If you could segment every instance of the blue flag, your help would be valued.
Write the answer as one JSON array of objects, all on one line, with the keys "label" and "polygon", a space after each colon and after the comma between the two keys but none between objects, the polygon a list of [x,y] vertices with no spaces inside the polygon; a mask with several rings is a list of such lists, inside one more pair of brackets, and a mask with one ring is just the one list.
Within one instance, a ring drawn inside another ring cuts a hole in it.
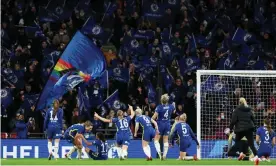
[{"label": "blue flag", "polygon": [[20,69],[22,70],[12,70],[9,68],[2,68],[1,73],[4,79],[3,80],[4,82],[8,82],[9,84],[13,84],[16,88],[21,89],[19,88],[24,88],[24,70]]},{"label": "blue flag", "polygon": [[59,17],[53,12],[43,7],[39,7],[39,11],[38,16],[39,14],[39,20],[42,22],[55,22],[59,20]]},{"label": "blue flag", "polygon": [[104,3],[104,7],[106,15],[111,16],[112,16],[115,11],[117,10],[118,6],[116,3],[117,2],[109,2],[105,1]]},{"label": "blue flag", "polygon": [[265,13],[264,9],[264,5],[260,3],[256,3],[258,4],[255,4],[254,15],[254,22],[257,24],[262,25],[264,24],[266,20],[264,16],[264,11]]},{"label": "blue flag", "polygon": [[56,99],[57,99],[63,96],[67,91],[71,90],[80,83],[84,81],[84,79],[80,76],[73,72],[69,72],[64,75],[55,83],[54,87],[50,90],[49,95],[47,99],[47,106],[51,105],[55,98]]},{"label": "blue flag", "polygon": [[10,41],[10,39],[8,33],[5,29],[1,29],[1,39],[3,44],[8,45],[9,45]]},{"label": "blue flag", "polygon": [[12,92],[11,89],[7,88],[3,88],[5,89],[1,89],[1,109],[5,109],[4,110],[8,108],[13,101],[13,98],[11,92]]},{"label": "blue flag", "polygon": [[116,80],[123,82],[128,82],[129,80],[129,69],[127,68],[123,68],[118,67],[110,69],[109,68],[108,74],[110,75],[108,76]]},{"label": "blue flag", "polygon": [[91,0],[79,0],[77,4],[77,9],[79,10],[83,10],[84,12],[88,12],[89,10]]},{"label": "blue flag", "polygon": [[70,18],[72,14],[73,10],[68,8],[65,3],[67,1],[65,0],[51,0],[46,9],[50,11],[55,14],[58,18],[58,20],[66,20]]},{"label": "blue flag", "polygon": [[136,4],[135,0],[127,0],[125,1],[126,3],[125,9],[128,14],[131,15],[135,12],[136,8]]},{"label": "blue flag", "polygon": [[163,82],[165,86],[166,91],[169,92],[170,90],[170,88],[172,84],[174,81],[174,79],[171,74],[167,69],[164,70],[167,71],[162,73],[163,81]]},{"label": "blue flag", "polygon": [[164,29],[161,33],[161,40],[162,44],[169,44],[169,46],[172,42],[171,43],[170,29],[168,28],[164,28]]},{"label": "blue flag", "polygon": [[41,29],[39,28],[41,27],[35,26],[28,26],[24,28],[25,32],[29,38],[43,37],[44,35]]},{"label": "blue flag", "polygon": [[251,44],[255,44],[259,43],[259,42],[253,34],[248,33],[242,29],[241,28],[237,28],[237,29],[232,39],[232,41],[237,43],[238,44],[245,44],[249,43]]},{"label": "blue flag", "polygon": [[229,70],[234,68],[235,66],[235,60],[233,54],[232,56],[232,52],[231,52],[227,54],[219,60],[218,67],[219,70]]},{"label": "blue flag", "polygon": [[128,55],[131,54],[146,54],[146,49],[141,45],[140,45],[139,41],[138,41],[133,37],[126,35],[125,35],[123,39],[123,49]]},{"label": "blue flag", "polygon": [[143,14],[147,20],[152,20],[161,19],[163,16],[165,12],[164,7],[161,3],[151,3],[147,1],[144,1],[143,8]]},{"label": "blue flag", "polygon": [[157,94],[155,89],[152,85],[151,82],[148,81],[147,86],[146,84],[146,88],[148,92],[148,102],[149,104],[154,103],[156,103],[157,100],[156,99]]},{"label": "blue flag", "polygon": [[109,80],[108,77],[109,79],[108,70],[106,70],[102,75],[102,76],[98,78],[99,84],[100,82],[100,87],[104,89],[107,89],[109,84]]},{"label": "blue flag", "polygon": [[36,105],[37,102],[39,97],[39,94],[34,94],[32,95],[24,95],[24,101],[22,105],[21,104],[20,109],[22,109],[26,111],[32,110],[31,109],[31,107]]},{"label": "blue flag", "polygon": [[107,98],[103,103],[111,110],[117,111],[117,110],[121,109],[122,105],[119,99],[119,93],[117,89],[116,91]]},{"label": "blue flag", "polygon": [[188,73],[192,72],[200,68],[200,59],[196,56],[188,56],[188,57],[180,59],[179,62],[180,71],[182,75],[184,75]]},{"label": "blue flag", "polygon": [[95,20],[91,17],[89,17],[84,24],[81,30],[83,33],[83,34],[91,36],[96,39],[100,41],[103,44],[107,42],[110,36],[110,34],[104,30],[101,26],[97,24]]},{"label": "blue flag", "polygon": [[83,86],[81,85],[78,90],[77,102],[79,110],[80,115],[84,114],[83,113],[83,112],[87,112],[90,108],[91,107],[89,101],[89,97],[87,91],[84,84]]},{"label": "blue flag", "polygon": [[131,32],[133,37],[137,39],[150,40],[154,38],[155,36],[155,35],[154,31],[150,30],[136,30],[132,29]]},{"label": "blue flag", "polygon": [[231,88],[229,88],[228,84],[227,84],[223,81],[220,79],[220,76],[216,76],[212,75],[213,76],[209,76],[206,80],[207,81],[202,82],[201,88],[203,93],[221,93],[230,92],[231,90]]},{"label": "blue flag", "polygon": [[197,46],[195,38],[193,34],[191,35],[192,36],[188,35],[189,43],[189,54],[195,56],[196,56],[197,52]]},{"label": "blue flag", "polygon": [[[66,93],[61,91],[69,89],[65,87],[74,87],[69,84],[75,85],[81,78],[76,75],[65,75],[61,80],[61,72],[68,70],[74,70],[79,72],[71,74],[77,74],[85,81],[89,81],[90,78],[96,78],[102,75],[106,68],[105,58],[99,48],[97,48],[93,42],[87,37],[78,31],[72,39],[66,48],[52,71],[50,76],[44,88],[39,100],[37,108],[39,110],[45,109],[49,100],[54,97],[64,93]],[[58,88],[57,92],[50,93],[55,87],[59,88],[59,86],[64,86],[59,89]]]}]

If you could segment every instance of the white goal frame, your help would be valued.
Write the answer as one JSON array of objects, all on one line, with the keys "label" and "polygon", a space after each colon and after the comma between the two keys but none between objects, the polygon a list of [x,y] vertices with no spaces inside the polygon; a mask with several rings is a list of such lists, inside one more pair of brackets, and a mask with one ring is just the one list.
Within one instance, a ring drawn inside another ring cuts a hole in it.
[{"label": "white goal frame", "polygon": [[[197,100],[196,98],[197,105],[196,103],[197,109],[197,138],[199,142],[200,145],[201,143],[201,96],[201,76],[204,75],[214,75],[229,76],[248,77],[267,77],[273,75],[276,77],[276,71],[262,70],[197,70],[196,82],[197,86]],[[200,160],[201,158],[201,148],[199,149],[197,149],[197,156]]]}]

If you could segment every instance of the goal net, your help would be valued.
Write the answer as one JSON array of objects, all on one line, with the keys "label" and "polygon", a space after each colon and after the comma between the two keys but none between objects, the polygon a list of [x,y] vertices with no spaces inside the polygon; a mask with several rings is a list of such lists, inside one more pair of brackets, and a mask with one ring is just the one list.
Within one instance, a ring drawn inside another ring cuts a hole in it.
[{"label": "goal net", "polygon": [[[272,123],[272,129],[276,130],[276,71],[245,71],[209,70],[198,70],[197,73],[197,137],[200,142],[201,147],[198,151],[198,156],[201,158],[228,158],[227,154],[228,138],[224,131],[228,128],[231,120],[233,110],[236,108],[240,97],[244,97],[247,101],[249,106],[253,108],[258,127],[262,125],[265,118],[270,118]],[[272,151],[272,158],[276,158],[276,147]]]}]

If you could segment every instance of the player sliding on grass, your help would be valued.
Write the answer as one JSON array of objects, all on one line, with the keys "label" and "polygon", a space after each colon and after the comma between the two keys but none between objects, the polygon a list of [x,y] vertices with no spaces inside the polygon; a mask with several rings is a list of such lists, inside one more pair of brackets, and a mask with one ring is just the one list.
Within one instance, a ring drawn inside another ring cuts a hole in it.
[{"label": "player sliding on grass", "polygon": [[[168,152],[169,144],[168,140],[168,136],[170,132],[171,125],[170,124],[171,115],[174,111],[175,113],[175,107],[171,104],[167,103],[169,102],[169,98],[168,94],[165,94],[161,96],[161,105],[159,105],[157,106],[154,114],[152,117],[153,121],[154,120],[157,118],[156,122],[157,121],[159,132],[160,133],[156,135],[154,141],[155,147],[159,156],[161,160],[165,160]],[[160,136],[163,136],[164,150],[163,156],[161,156],[161,152],[159,140],[160,140]]]},{"label": "player sliding on grass", "polygon": [[179,139],[180,155],[179,160],[192,160],[190,159],[198,160],[196,155],[193,156],[193,158],[187,157],[186,154],[188,148],[190,147],[193,140],[197,142],[196,143],[199,150],[199,143],[192,130],[188,124],[186,123],[187,117],[185,113],[179,117],[179,120],[172,129],[170,136],[170,138],[173,138],[176,133],[179,136],[180,140]]},{"label": "player sliding on grass", "polygon": [[108,144],[103,134],[104,133],[97,133],[96,136],[96,140],[92,142],[92,145],[95,145],[97,150],[97,152],[94,152],[90,149],[86,147],[85,150],[88,155],[94,160],[107,160],[108,158]]},{"label": "player sliding on grass", "polygon": [[108,119],[107,119],[100,117],[96,112],[94,116],[100,120],[107,123],[115,123],[115,124],[117,128],[116,138],[117,146],[117,152],[120,159],[122,160],[126,159],[128,154],[127,152],[130,140],[130,132],[129,125],[130,121],[134,116],[135,114],[133,110],[133,107],[129,105],[129,108],[131,112],[131,115],[126,117],[124,117],[123,112],[122,110],[118,110],[117,114],[118,118]]},{"label": "player sliding on grass", "polygon": [[[149,117],[145,115],[142,115],[142,111],[139,107],[135,112],[136,112],[136,121],[134,137],[137,137],[137,133],[139,129],[139,122],[143,128],[142,145],[144,152],[145,153],[147,157],[147,161],[151,161],[152,160],[151,151],[149,144],[155,136],[155,133],[159,133],[158,128],[156,121],[155,121]],[[154,128],[153,128],[151,123],[153,123],[155,127],[155,131]]]},{"label": "player sliding on grass", "polygon": [[66,155],[65,153],[65,157],[71,160],[71,154],[77,150],[78,155],[78,159],[81,159],[82,150],[83,146],[82,143],[82,139],[86,144],[87,146],[91,146],[92,144],[85,139],[83,135],[86,132],[91,132],[91,131],[93,127],[91,122],[89,121],[84,122],[86,123],[75,124],[69,127],[65,132],[64,137],[69,143],[73,143],[74,146],[72,148]]},{"label": "player sliding on grass", "polygon": [[[63,111],[60,107],[59,109],[59,102],[58,100],[54,100],[53,105],[46,113],[44,123],[44,131],[48,132],[47,133],[48,143],[48,149],[49,155],[48,159],[51,160],[53,156],[54,156],[56,160],[58,157],[59,144],[61,136],[62,136],[62,125],[63,115]],[[54,146],[54,154],[53,153],[52,146],[52,142],[53,138],[55,143]]]},{"label": "player sliding on grass", "polygon": [[[261,157],[261,161],[270,161],[270,158],[271,152],[276,142],[275,134],[273,130],[271,128],[271,123],[270,119],[265,119],[264,121],[264,125],[258,128],[257,130],[256,137],[256,141],[259,146],[259,148],[257,154],[260,159]],[[258,165],[259,159],[257,160],[255,160],[255,164]]]}]

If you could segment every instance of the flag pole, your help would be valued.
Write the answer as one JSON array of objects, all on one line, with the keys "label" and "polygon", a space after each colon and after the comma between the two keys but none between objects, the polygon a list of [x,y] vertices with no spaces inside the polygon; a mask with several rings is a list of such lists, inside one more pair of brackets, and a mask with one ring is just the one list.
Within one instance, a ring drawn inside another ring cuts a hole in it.
[{"label": "flag pole", "polygon": [[107,81],[107,98],[109,95],[109,83],[108,74],[108,70],[106,70],[107,74],[106,73]]},{"label": "flag pole", "polygon": [[103,23],[105,16],[110,7],[111,3],[110,1],[109,4],[105,12],[101,21],[101,25]]}]

